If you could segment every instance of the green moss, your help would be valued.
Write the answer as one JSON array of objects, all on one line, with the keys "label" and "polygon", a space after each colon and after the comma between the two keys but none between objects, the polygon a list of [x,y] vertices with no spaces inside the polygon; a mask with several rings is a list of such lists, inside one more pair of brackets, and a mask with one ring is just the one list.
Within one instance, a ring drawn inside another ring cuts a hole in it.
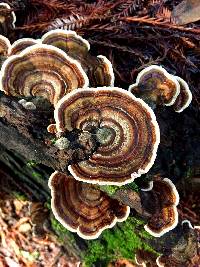
[{"label": "green moss", "polygon": [[150,251],[154,251],[151,247],[142,240],[146,239],[150,239],[151,237],[143,228],[143,222],[133,217],[129,217],[124,223],[120,223],[112,230],[108,229],[103,232],[100,239],[92,241],[88,241],[88,248],[85,254],[84,259],[85,266],[88,267],[95,266],[95,262],[102,262],[103,266],[105,266],[111,261],[121,257],[128,259],[134,259],[136,249],[142,249]]},{"label": "green moss", "polygon": [[34,167],[38,164],[33,160],[29,160],[31,161],[27,161],[26,165],[29,167]]},{"label": "green moss", "polygon": [[65,228],[52,216],[51,217],[51,224],[52,228],[58,237],[59,242],[64,245],[65,243],[69,243],[69,242],[74,245],[75,241],[73,234]]},{"label": "green moss", "polygon": [[27,199],[27,197],[20,192],[14,191],[12,191],[12,195],[15,199],[23,201],[26,201]]},{"label": "green moss", "polygon": [[127,185],[121,186],[108,185],[104,185],[100,186],[100,189],[105,192],[110,196],[113,196],[116,192],[117,190],[122,189],[132,189],[134,191],[138,192],[138,190],[139,190],[137,185],[135,185],[137,184],[133,182]]},{"label": "green moss", "polygon": [[131,183],[126,185],[121,188],[128,189],[132,189],[134,191],[139,192],[139,188],[135,182],[133,182]]},{"label": "green moss", "polygon": [[120,187],[119,186],[109,185],[104,185],[100,186],[100,189],[105,192],[110,196],[114,195],[114,194]]},{"label": "green moss", "polygon": [[54,138],[50,140],[52,145],[56,143],[57,139],[55,138]]}]

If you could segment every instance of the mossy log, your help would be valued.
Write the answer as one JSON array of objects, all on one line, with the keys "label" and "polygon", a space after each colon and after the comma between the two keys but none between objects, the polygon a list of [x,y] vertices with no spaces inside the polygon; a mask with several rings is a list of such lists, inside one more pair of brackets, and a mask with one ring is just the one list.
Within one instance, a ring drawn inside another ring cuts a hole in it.
[{"label": "mossy log", "polygon": [[[47,126],[54,122],[53,113],[53,108],[47,104],[42,100],[30,99],[27,101],[32,101],[37,108],[33,110],[26,109],[19,103],[19,99],[6,96],[0,93],[0,165],[8,180],[0,179],[1,188],[8,193],[23,193],[31,202],[38,201],[45,203],[49,203],[50,199],[50,194],[48,186],[48,179],[50,174],[55,170],[67,172],[67,166],[72,162],[77,162],[86,159],[97,149],[98,145],[92,135],[86,136],[79,132],[75,131],[65,136],[68,141],[67,149],[60,149],[55,145],[56,139],[54,135],[47,132]],[[123,246],[128,246],[122,248],[123,256],[130,258],[134,258],[134,251],[137,247],[149,250],[154,248],[161,253],[171,251],[181,241],[180,246],[182,246],[183,242],[187,243],[188,237],[183,238],[183,231],[180,225],[176,230],[158,239],[153,239],[144,233],[143,227],[145,222],[150,216],[143,208],[137,186],[134,182],[133,184],[119,188],[114,186],[101,186],[100,189],[106,192],[112,197],[133,208],[132,213],[135,219],[130,218],[127,223],[117,226],[115,231],[106,230],[98,241],[85,241],[67,231],[50,215],[51,224],[56,234],[63,242],[66,252],[77,260],[89,262],[87,266],[92,266],[91,264],[102,257],[106,253],[105,246],[109,247],[110,243],[118,244],[116,240],[120,241],[121,232],[127,232],[127,239],[132,232],[131,240],[126,242]],[[112,256],[108,256],[104,261],[112,260]],[[88,256],[89,250],[94,251]]]}]

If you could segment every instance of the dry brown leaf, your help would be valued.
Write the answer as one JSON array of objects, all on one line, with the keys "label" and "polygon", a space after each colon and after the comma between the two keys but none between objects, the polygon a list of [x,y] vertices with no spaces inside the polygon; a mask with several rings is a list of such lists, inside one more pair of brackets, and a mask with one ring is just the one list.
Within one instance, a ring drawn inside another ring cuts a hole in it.
[{"label": "dry brown leaf", "polygon": [[172,13],[172,19],[176,24],[183,25],[200,20],[200,1],[198,0],[185,0],[183,1],[175,7]]}]

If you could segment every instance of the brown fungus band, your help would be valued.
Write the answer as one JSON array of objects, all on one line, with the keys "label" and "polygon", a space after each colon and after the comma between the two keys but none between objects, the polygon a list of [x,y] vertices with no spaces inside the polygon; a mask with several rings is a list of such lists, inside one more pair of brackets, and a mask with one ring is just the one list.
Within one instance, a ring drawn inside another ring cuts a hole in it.
[{"label": "brown fungus band", "polygon": [[187,83],[181,78],[177,76],[173,76],[176,78],[180,85],[180,92],[173,106],[174,110],[179,113],[186,109],[190,104],[192,100],[192,94]]},{"label": "brown fungus band", "polygon": [[130,85],[129,90],[131,92],[136,96],[139,97],[148,102],[152,102],[158,104],[163,104],[167,106],[169,106],[173,105],[180,91],[180,86],[178,82],[174,76],[169,74],[165,69],[160,66],[154,65],[152,65],[142,70],[138,75],[136,80],[136,84]]},{"label": "brown fungus band", "polygon": [[148,222],[148,224],[144,227],[147,232],[156,237],[159,237],[173,229],[177,226],[178,222],[178,215],[177,206],[179,202],[179,195],[177,190],[175,186],[170,179],[166,178],[165,179],[156,181],[153,182],[153,188],[150,187],[149,193],[154,197],[154,206],[155,212],[152,216]]},{"label": "brown fungus band", "polygon": [[1,35],[0,36],[0,57],[3,58],[1,57],[6,58],[8,56],[9,50],[11,45],[10,42],[5,36]]},{"label": "brown fungus band", "polygon": [[1,88],[7,95],[18,96],[42,96],[48,99],[55,106],[59,99],[63,97],[67,93],[79,87],[83,88],[88,86],[88,79],[80,64],[75,60],[66,55],[63,51],[55,47],[42,44],[36,44],[26,49],[18,55],[10,56],[4,63],[2,67]]},{"label": "brown fungus band", "polygon": [[67,95],[59,101],[55,109],[55,113],[56,127],[58,132],[72,131],[74,129],[78,129],[82,131],[88,131],[94,133],[100,145],[96,152],[87,160],[69,166],[69,170],[74,177],[78,180],[90,183],[122,185],[132,182],[135,178],[148,171],[153,164],[155,159],[160,137],[159,132],[159,127],[156,121],[155,115],[150,107],[140,99],[135,98],[131,93],[119,88],[112,87],[102,88],[79,89]]},{"label": "brown fungus band", "polygon": [[9,50],[9,56],[14,55],[20,54],[22,51],[29,47],[33,45],[41,43],[40,42],[40,40],[36,40],[31,38],[21,38],[23,39],[19,39],[12,44]]},{"label": "brown fungus band", "polygon": [[78,60],[87,74],[90,82],[90,87],[105,86],[114,86],[114,75],[112,65],[110,61],[104,56],[100,55],[96,57],[89,54],[90,46],[89,42],[80,36],[76,34],[77,33],[73,31],[63,30],[58,29],[50,31],[43,35],[41,39],[44,44],[52,45],[61,49],[75,59]]},{"label": "brown fungus band", "polygon": [[52,210],[54,215],[59,222],[70,231],[75,232],[81,237],[85,239],[96,239],[101,233],[104,229],[113,227],[116,223],[124,221],[128,216],[131,209],[127,206],[122,205],[116,200],[112,199],[93,185],[91,185],[77,181],[71,177],[64,174],[56,171],[51,176],[49,180],[49,186],[51,190],[52,199],[51,202]]},{"label": "brown fungus band", "polygon": [[89,42],[80,36],[74,31],[57,29],[56,30],[52,30],[43,35],[41,39],[44,44],[52,45],[59,48],[65,52],[71,54],[75,54],[80,55],[85,58],[87,54],[90,49],[90,45]]}]

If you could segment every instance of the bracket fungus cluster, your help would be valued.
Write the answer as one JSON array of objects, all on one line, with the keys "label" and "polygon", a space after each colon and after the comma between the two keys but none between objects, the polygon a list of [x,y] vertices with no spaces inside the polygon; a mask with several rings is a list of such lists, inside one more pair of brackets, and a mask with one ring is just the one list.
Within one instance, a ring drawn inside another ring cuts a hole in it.
[{"label": "bracket fungus cluster", "polygon": [[188,85],[182,78],[169,74],[163,67],[155,65],[151,65],[140,72],[137,77],[136,83],[129,86],[129,91],[133,93],[136,96],[141,98],[148,103],[156,105],[157,104],[169,106],[173,106],[174,110],[177,112],[181,112],[188,107],[192,100],[192,95]]},{"label": "bracket fungus cluster", "polygon": [[[97,238],[104,229],[112,227],[116,222],[125,220],[128,216],[130,207],[126,206],[122,206],[118,201],[110,199],[106,194],[101,192],[94,184],[106,185],[116,185],[118,186],[129,183],[142,174],[148,172],[155,160],[160,137],[159,127],[152,109],[142,100],[135,97],[129,92],[120,88],[114,87],[99,87],[97,88],[76,89],[59,100],[55,107],[54,117],[56,124],[49,126],[57,129],[54,131],[60,136],[65,136],[66,133],[76,130],[83,132],[87,132],[96,136],[96,140],[99,145],[96,151],[86,160],[69,165],[68,169],[72,176],[70,177],[58,172],[53,173],[50,179],[49,184],[52,195],[52,210],[57,219],[68,229],[73,232],[77,232],[82,238],[91,239]],[[102,211],[106,213],[106,217],[102,216]],[[93,211],[90,205],[95,205]],[[91,219],[86,218],[87,214]]]},{"label": "bracket fungus cluster", "polygon": [[19,39],[10,46],[8,50],[8,57],[4,62],[2,66],[1,85],[1,90],[5,92],[7,95],[18,96],[42,96],[46,98],[55,106],[59,99],[71,91],[78,88],[84,88],[89,86],[106,86],[113,85],[114,77],[112,66],[109,60],[103,56],[93,57],[89,52],[90,46],[88,42],[73,31],[61,30],[53,30],[44,35],[41,39],[37,40],[29,38]]},{"label": "bracket fungus cluster", "polygon": [[163,235],[176,227],[178,223],[178,215],[177,206],[179,203],[179,195],[177,190],[175,186],[169,178],[165,178],[162,180],[158,180],[151,182],[149,189],[145,189],[142,193],[142,197],[144,202],[144,206],[151,210],[149,211],[152,215],[148,222],[145,226],[145,230],[155,237],[159,237]]},{"label": "bracket fungus cluster", "polygon": [[58,101],[61,98],[68,92],[79,87],[84,87],[88,86],[88,79],[80,64],[59,49],[55,47],[42,44],[43,45],[39,45],[35,45],[27,48],[18,55],[11,56],[3,63],[1,71],[2,72],[1,81],[1,88],[7,95],[18,96],[42,96],[48,99],[54,106]]},{"label": "bracket fungus cluster", "polygon": [[[48,131],[60,138],[55,143],[58,149],[65,151],[68,145],[66,135],[71,132],[85,133],[94,136],[97,145],[96,149],[90,157],[80,162],[72,162],[68,167],[71,177],[57,171],[52,174],[49,181],[52,197],[52,210],[55,216],[61,224],[71,231],[86,239],[93,239],[98,237],[104,229],[113,227],[116,222],[124,221],[128,216],[130,211],[129,207],[121,204],[98,189],[97,185],[112,185],[121,186],[132,182],[136,178],[149,171],[155,160],[160,139],[160,130],[154,112],[145,102],[173,106],[176,112],[182,112],[191,102],[192,96],[187,83],[179,77],[170,74],[160,66],[150,66],[139,73],[135,84],[131,85],[128,91],[114,87],[114,75],[111,62],[105,57],[101,55],[96,57],[91,54],[89,42],[78,35],[74,31],[60,30],[52,30],[43,35],[40,39],[25,38],[17,40],[11,45],[9,40],[5,36],[0,36],[0,55],[3,62],[0,75],[0,90],[9,96],[14,96],[22,98],[19,103],[28,109],[35,109],[35,106],[26,101],[25,97],[41,96],[47,99],[55,108],[54,114],[55,124],[48,125]],[[143,190],[143,194],[149,195],[151,199],[155,200],[155,211],[145,228],[151,235],[159,237],[174,228],[178,221],[177,206],[179,198],[176,188],[169,179],[152,182],[149,189]],[[14,15],[10,15],[12,19],[13,27],[15,20]]]},{"label": "bracket fungus cluster", "polygon": [[116,200],[112,199],[93,185],[77,181],[71,177],[64,174],[56,171],[51,176],[49,180],[49,186],[51,190],[52,197],[51,204],[53,212],[57,220],[69,230],[73,232],[77,232],[79,236],[85,239],[94,239],[98,237],[104,229],[110,228],[114,226],[116,222],[120,222],[124,221],[128,216],[131,209],[127,206],[122,205]]}]

